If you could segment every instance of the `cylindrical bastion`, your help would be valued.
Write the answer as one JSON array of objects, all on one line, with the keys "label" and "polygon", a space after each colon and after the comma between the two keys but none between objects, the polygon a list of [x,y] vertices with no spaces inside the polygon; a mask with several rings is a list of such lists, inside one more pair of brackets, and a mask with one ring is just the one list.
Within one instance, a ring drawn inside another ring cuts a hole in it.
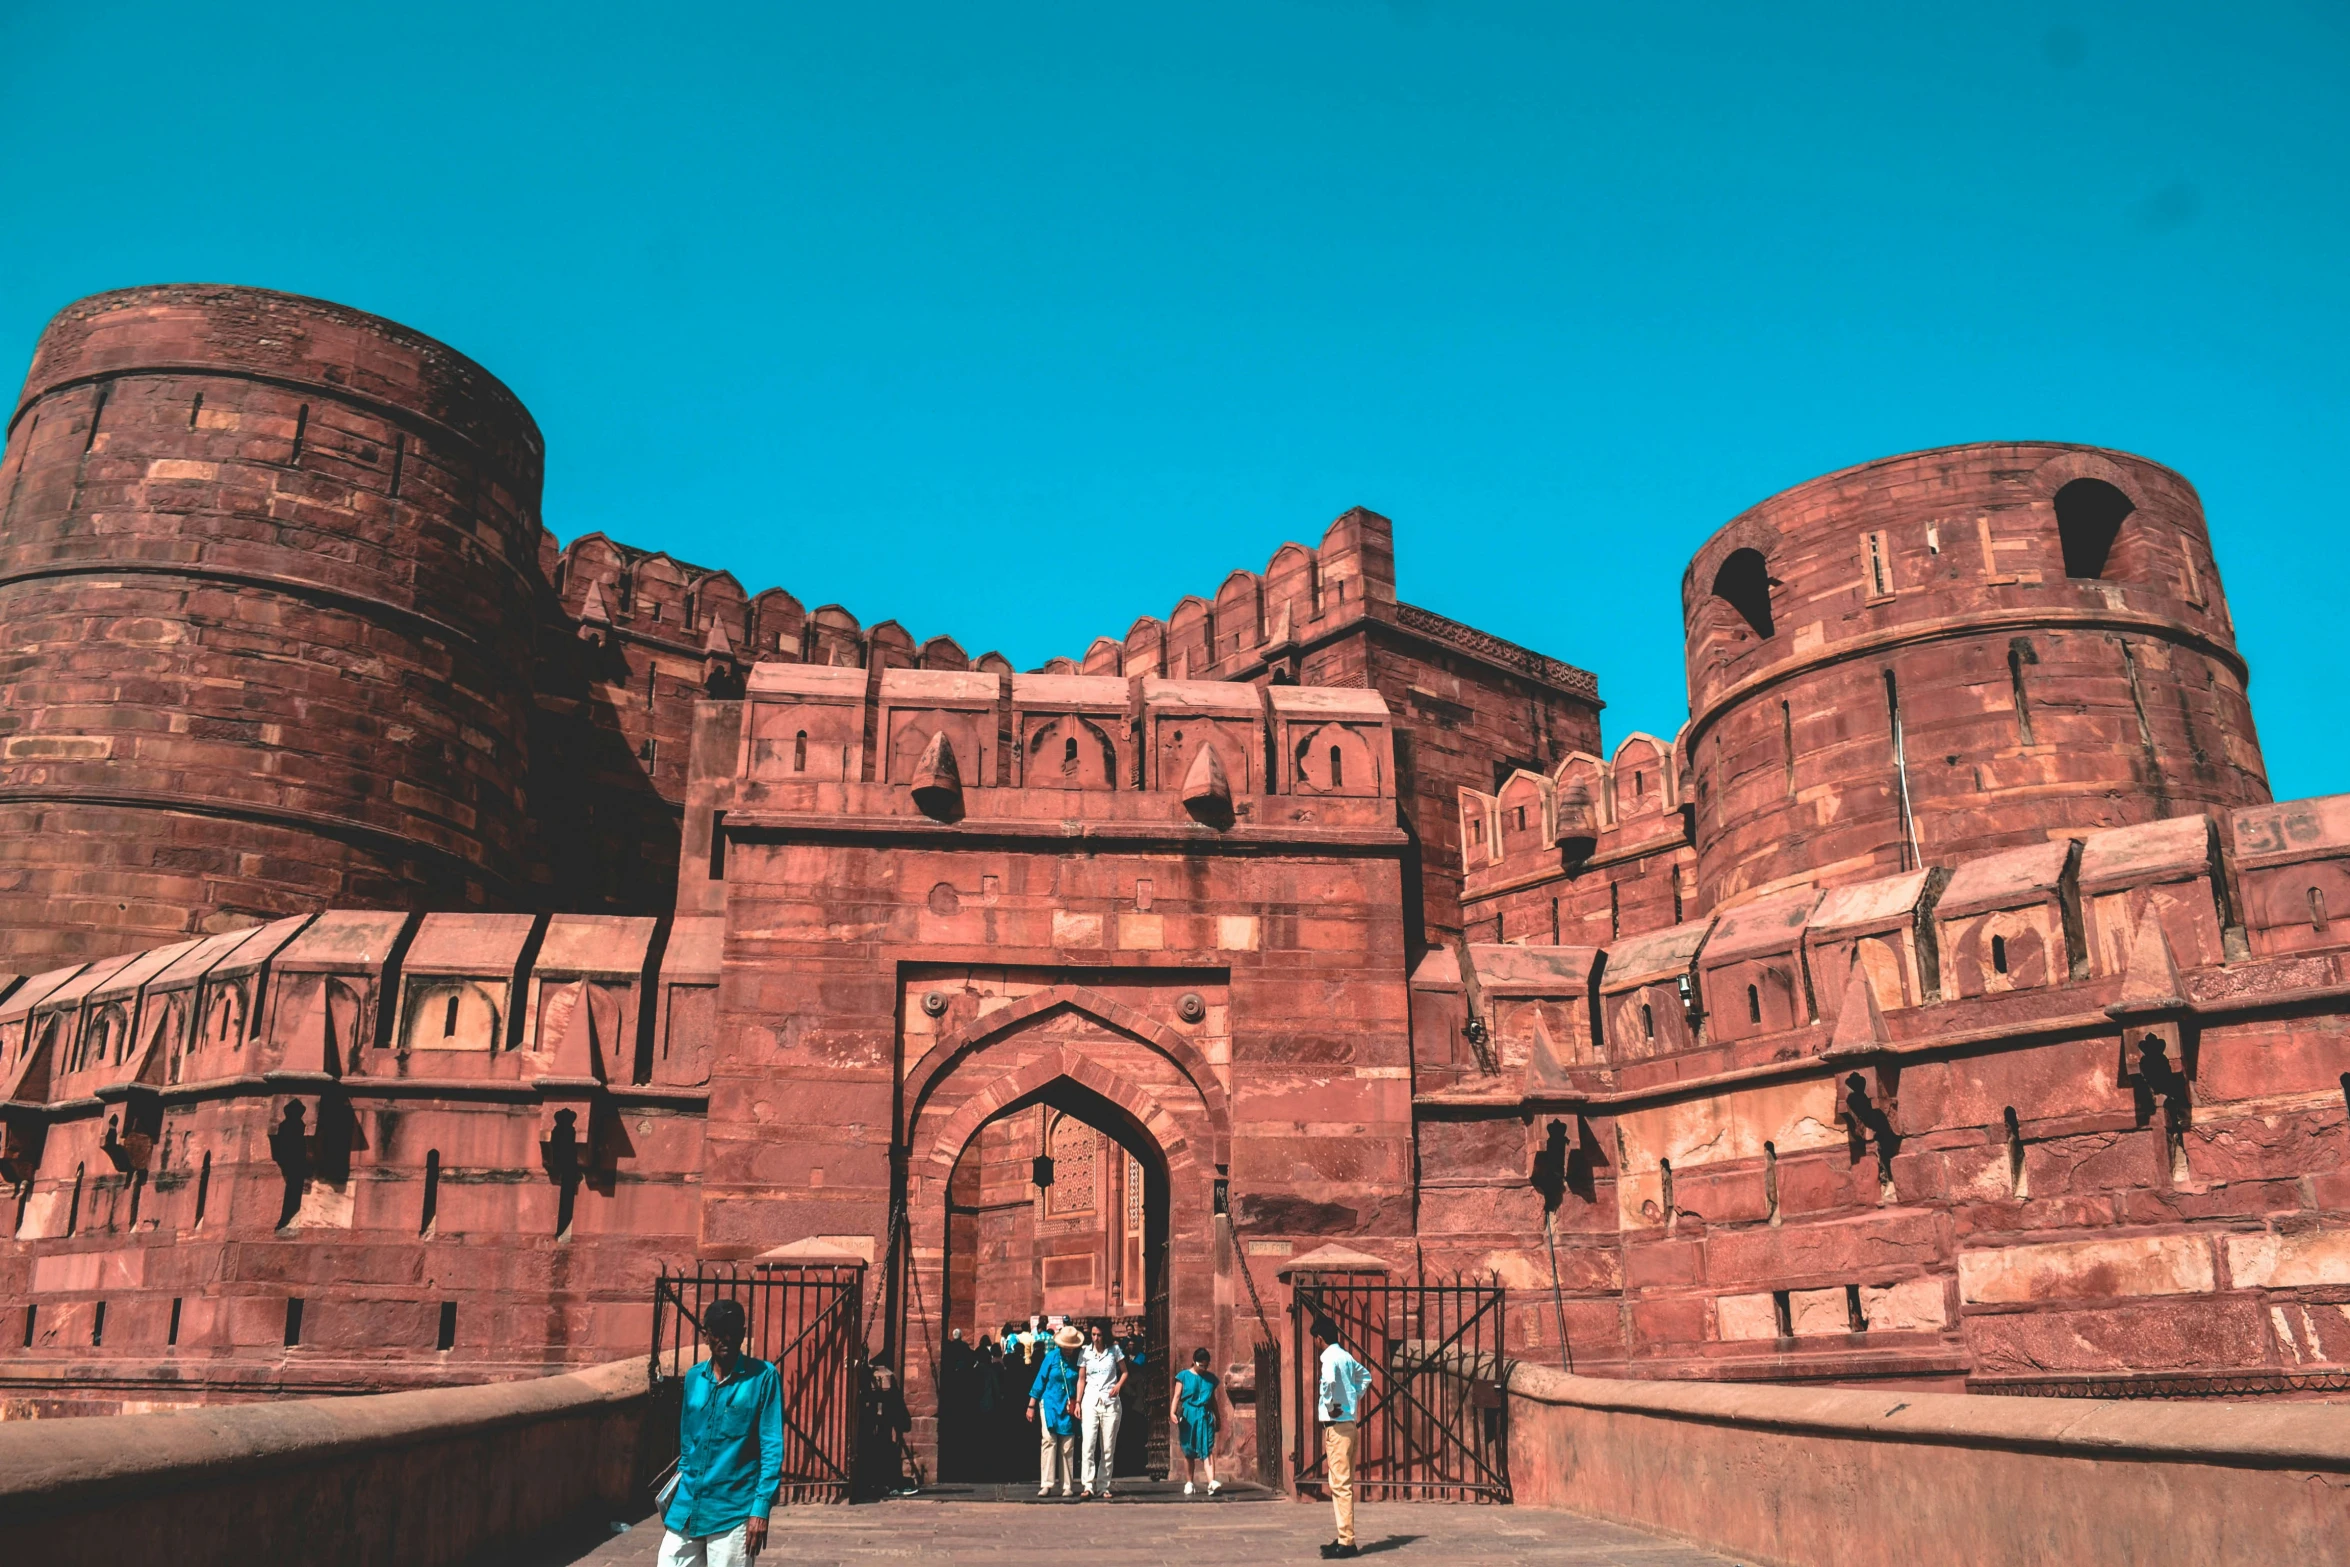
[{"label": "cylindrical bastion", "polygon": [[1750,508],[1700,549],[1682,583],[1692,721],[1686,732],[1702,895],[1709,904],[1793,881],[1844,884],[2058,835],[2260,802],[2270,798],[2237,650],[2196,491],[2171,469],[2119,452],[2055,443],[1981,443],[1892,457],[1814,479]]},{"label": "cylindrical bastion", "polygon": [[0,828],[21,844],[0,897],[0,966],[31,970],[265,917],[339,906],[497,907],[513,900],[522,836],[532,597],[543,452],[537,427],[512,392],[462,355],[393,323],[325,302],[248,288],[175,284],[98,294],[62,310],[42,336],[0,460]]}]

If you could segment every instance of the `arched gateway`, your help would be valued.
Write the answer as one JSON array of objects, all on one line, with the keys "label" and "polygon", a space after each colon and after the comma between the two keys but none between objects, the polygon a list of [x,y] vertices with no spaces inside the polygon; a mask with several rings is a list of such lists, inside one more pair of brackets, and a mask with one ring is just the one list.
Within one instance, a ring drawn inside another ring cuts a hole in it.
[{"label": "arched gateway", "polygon": [[[901,1140],[907,1191],[907,1286],[902,1298],[905,1384],[916,1449],[938,1455],[946,1393],[939,1380],[952,1316],[959,1316],[951,1214],[955,1171],[984,1131],[1038,1105],[1073,1117],[1131,1155],[1146,1179],[1147,1237],[1139,1248],[1145,1277],[1139,1295],[1150,1321],[1148,1338],[1161,1360],[1145,1383],[1155,1389],[1167,1348],[1216,1344],[1215,1184],[1228,1161],[1230,1126],[1225,1090],[1205,1056],[1179,1032],[1149,1015],[1149,999],[1159,999],[1173,1016],[1198,995],[1181,982],[1134,1006],[1082,986],[1056,985],[995,1009],[941,1038],[908,1074]],[[1010,1314],[1021,1317],[1054,1303],[1041,1292],[1014,1292]]]}]

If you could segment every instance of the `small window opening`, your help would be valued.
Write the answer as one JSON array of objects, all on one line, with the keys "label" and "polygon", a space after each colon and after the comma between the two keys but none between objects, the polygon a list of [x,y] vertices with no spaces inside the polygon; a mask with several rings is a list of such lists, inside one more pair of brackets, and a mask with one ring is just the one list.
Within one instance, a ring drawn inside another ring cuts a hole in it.
[{"label": "small window opening", "polygon": [[69,1210],[64,1234],[70,1237],[78,1232],[78,1222],[86,1165],[77,1165],[69,1200]]},{"label": "small window opening", "polygon": [[301,1344],[304,1313],[304,1300],[300,1297],[287,1297],[283,1343],[288,1347],[295,1347]]},{"label": "small window opening", "polygon": [[707,867],[707,879],[713,881],[724,881],[726,874],[727,841],[724,830],[724,811],[713,812],[710,834]]},{"label": "small window opening", "polygon": [[1514,829],[1522,833],[1526,828],[1526,808],[1522,804],[1514,810]]},{"label": "small window opening", "polygon": [[425,1163],[424,1185],[420,1216],[419,1235],[432,1235],[437,1216],[437,1201],[441,1172],[441,1158],[438,1149],[428,1151]]},{"label": "small window opening", "polygon": [[2309,909],[2313,931],[2322,933],[2326,931],[2329,921],[2323,889],[2313,886],[2308,888],[2306,896]]},{"label": "small window opening", "polygon": [[191,1227],[200,1227],[204,1220],[208,1194],[212,1155],[208,1150],[202,1157],[196,1189],[194,1211]]},{"label": "small window opening", "polygon": [[1845,1289],[1849,1331],[1853,1333],[1866,1333],[1868,1325],[1863,1308],[1859,1284],[1847,1284]]},{"label": "small window opening", "polygon": [[807,766],[808,739],[807,731],[798,731],[795,737],[793,752],[793,771],[804,772]]},{"label": "small window opening", "polygon": [[1079,748],[1077,739],[1072,736],[1065,739],[1061,766],[1061,770],[1064,776],[1074,775],[1078,771],[1079,761]]},{"label": "small window opening", "polygon": [[1635,775],[1635,790],[1636,798],[1645,798],[1645,776],[1644,772],[1636,770]]},{"label": "small window opening", "polygon": [[1642,1025],[1645,1038],[1650,1041],[1655,1040],[1655,1033],[1653,1011],[1651,1004],[1643,1002],[1640,1009]]},{"label": "small window opening", "polygon": [[2098,479],[2084,478],[2069,482],[2057,491],[2054,502],[2067,578],[2091,580],[2103,578],[2110,554],[2124,520],[2136,509],[2133,501],[2117,487]]},{"label": "small window opening", "polygon": [[2008,956],[2006,942],[2004,936],[1993,936],[1990,946],[1992,963],[1995,972],[2004,975],[2009,972]]},{"label": "small window opening", "polygon": [[171,1300],[167,1336],[167,1346],[176,1346],[179,1337],[182,1313],[183,1298],[175,1297]]},{"label": "small window opening", "polygon": [[1764,1158],[1764,1183],[1768,1219],[1775,1224],[1779,1218],[1779,1199],[1776,1150],[1774,1142],[1766,1141],[1763,1146]]},{"label": "small window opening", "polygon": [[1764,556],[1754,548],[1732,551],[1718,570],[1712,589],[1713,594],[1731,605],[1758,637],[1767,639],[1774,635],[1770,598],[1771,581]]},{"label": "small window opening", "polygon": [[1882,532],[1872,531],[1865,535],[1871,582],[1871,597],[1883,598],[1891,593],[1885,555],[1885,537]]},{"label": "small window opening", "polygon": [[1669,1160],[1659,1160],[1660,1178],[1660,1198],[1664,1217],[1669,1223],[1675,1215],[1674,1184],[1672,1167]]},{"label": "small window opening", "polygon": [[2006,1157],[2011,1194],[2018,1197],[2026,1196],[2024,1176],[2025,1152],[2018,1115],[2014,1107],[2004,1107],[2002,1116],[2006,1146]]},{"label": "small window opening", "polygon": [[24,1308],[23,1347],[28,1348],[32,1347],[35,1339],[37,1319],[37,1303],[28,1303]]},{"label": "small window opening", "polygon": [[1340,748],[1334,745],[1329,748],[1329,764],[1330,786],[1334,789],[1344,788],[1344,775],[1343,756]]},{"label": "small window opening", "polygon": [[1762,1016],[1759,999],[1759,987],[1750,984],[1747,988],[1747,996],[1750,1022],[1759,1024],[1762,1020]]},{"label": "small window opening", "polygon": [[447,1351],[454,1348],[457,1316],[457,1303],[453,1301],[440,1302],[436,1346],[438,1351]]},{"label": "small window opening", "polygon": [[94,1347],[102,1347],[106,1317],[107,1303],[101,1300],[94,1303],[90,1344]]},{"label": "small window opening", "polygon": [[1471,824],[1472,836],[1472,842],[1480,845],[1484,842],[1483,825],[1482,820],[1473,820]]},{"label": "small window opening", "polygon": [[460,997],[453,993],[447,998],[444,1016],[444,1037],[453,1037],[456,1033],[459,1014]]},{"label": "small window opening", "polygon": [[1793,1336],[1790,1292],[1786,1290],[1773,1291],[1775,1327],[1777,1335],[1782,1338],[1789,1338]]}]

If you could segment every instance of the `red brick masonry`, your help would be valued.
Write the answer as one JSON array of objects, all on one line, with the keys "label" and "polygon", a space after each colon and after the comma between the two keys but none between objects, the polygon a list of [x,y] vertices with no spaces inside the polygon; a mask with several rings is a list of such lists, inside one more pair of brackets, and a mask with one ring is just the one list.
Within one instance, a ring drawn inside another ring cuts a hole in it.
[{"label": "red brick masonry", "polygon": [[2201,508],[2185,480],[2137,457],[2044,443],[1954,447],[1833,474],[1752,509],[1701,550],[1685,585],[1693,718],[1672,741],[1636,733],[1601,759],[1591,676],[1397,600],[1392,529],[1369,511],[1036,674],[591,536],[559,552],[537,518],[538,437],[512,397],[449,349],[339,307],[245,290],[164,287],[72,306],[44,339],[0,464],[0,813],[0,937],[26,973],[0,993],[0,1160],[15,1224],[0,1246],[0,1393],[25,1414],[517,1376],[609,1359],[645,1343],[654,1267],[813,1241],[875,1261],[876,1347],[903,1354],[919,1443],[933,1441],[931,1359],[960,1284],[948,1241],[952,1171],[982,1128],[1042,1105],[1079,1115],[1135,1157],[1151,1201],[1145,1284],[1174,1343],[1213,1346],[1250,1443],[1258,1301],[1279,1330],[1288,1260],[1337,1241],[1398,1271],[1491,1271],[1510,1286],[1512,1350],[1606,1374],[2076,1393],[2308,1393],[2350,1386],[2350,796],[2271,805]]}]

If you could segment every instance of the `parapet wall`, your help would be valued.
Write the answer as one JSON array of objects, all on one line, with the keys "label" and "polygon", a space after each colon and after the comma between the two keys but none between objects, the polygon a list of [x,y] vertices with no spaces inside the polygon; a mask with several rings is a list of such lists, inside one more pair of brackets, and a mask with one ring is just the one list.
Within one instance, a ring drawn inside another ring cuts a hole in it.
[{"label": "parapet wall", "polygon": [[1974,1398],[1905,1390],[1861,1391],[1608,1382],[1521,1364],[1507,1369],[1514,1501],[1523,1506],[1556,1507],[1666,1533],[1736,1558],[1781,1567],[1835,1567],[1866,1560],[1948,1567],[2040,1567],[2059,1562],[2128,1562],[2141,1567],[2199,1567],[2234,1561],[2338,1561],[2350,1556],[2350,1409],[2321,1405],[2162,1404]]},{"label": "parapet wall", "polygon": [[653,1397],[642,1357],[575,1374],[495,1385],[272,1403],[107,1419],[0,1423],[0,1529],[14,1560],[105,1567],[130,1559],[168,1560],[196,1567],[261,1562],[329,1567],[414,1567],[522,1557],[529,1546],[557,1537],[592,1543],[613,1517],[636,1518],[649,1504],[649,1478],[675,1447],[674,1408]]}]

